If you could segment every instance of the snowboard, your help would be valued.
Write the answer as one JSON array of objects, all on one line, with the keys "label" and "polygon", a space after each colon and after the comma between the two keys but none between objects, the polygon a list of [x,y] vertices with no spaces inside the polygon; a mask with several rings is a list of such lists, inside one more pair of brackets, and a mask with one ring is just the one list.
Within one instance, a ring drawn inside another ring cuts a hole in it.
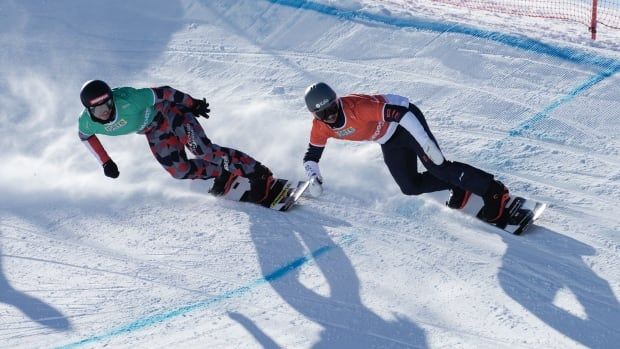
[{"label": "snowboard", "polygon": [[[304,193],[311,183],[310,181],[299,181],[295,184],[289,180],[280,178],[273,181],[266,199],[259,205],[280,211],[287,211],[296,204],[303,193]],[[234,180],[229,189],[222,197],[231,200],[245,202],[250,202],[248,199],[250,187],[249,179],[239,176]]]},{"label": "snowboard", "polygon": [[519,196],[510,196],[502,215],[496,222],[486,222],[482,217],[482,209],[484,205],[482,198],[476,195],[472,194],[467,203],[460,211],[464,213],[475,217],[489,224],[497,227],[507,232],[515,235],[519,235],[526,231],[541,215],[547,206],[546,204]]}]

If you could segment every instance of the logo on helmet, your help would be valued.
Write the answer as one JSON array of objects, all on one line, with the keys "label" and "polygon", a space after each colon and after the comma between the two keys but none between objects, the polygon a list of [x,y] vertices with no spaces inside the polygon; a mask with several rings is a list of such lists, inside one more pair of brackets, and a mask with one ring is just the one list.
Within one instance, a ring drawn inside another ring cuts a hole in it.
[{"label": "logo on helmet", "polygon": [[316,108],[319,109],[325,105],[329,102],[329,98],[328,100],[327,98],[323,100],[315,105]]}]

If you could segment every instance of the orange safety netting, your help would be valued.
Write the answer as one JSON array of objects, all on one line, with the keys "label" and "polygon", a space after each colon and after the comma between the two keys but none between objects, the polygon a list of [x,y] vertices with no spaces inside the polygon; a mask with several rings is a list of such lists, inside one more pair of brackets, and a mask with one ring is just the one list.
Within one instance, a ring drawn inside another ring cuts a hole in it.
[{"label": "orange safety netting", "polygon": [[610,28],[620,29],[620,0],[512,0],[508,1],[496,0],[433,0],[431,1],[486,11],[512,14],[522,16],[560,19],[574,21],[584,24],[591,28],[597,25],[603,25]]}]

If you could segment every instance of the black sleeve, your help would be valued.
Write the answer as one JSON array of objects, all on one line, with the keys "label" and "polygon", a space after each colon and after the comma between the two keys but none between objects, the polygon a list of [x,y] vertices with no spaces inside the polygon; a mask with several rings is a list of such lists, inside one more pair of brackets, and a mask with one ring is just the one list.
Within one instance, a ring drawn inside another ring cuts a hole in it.
[{"label": "black sleeve", "polygon": [[384,109],[384,117],[385,121],[390,122],[400,122],[400,121],[405,114],[410,111],[407,107],[404,107],[399,105],[385,104]]},{"label": "black sleeve", "polygon": [[311,144],[308,144],[308,149],[303,159],[303,162],[309,161],[313,161],[318,163],[322,155],[324,148],[325,147],[318,147]]}]

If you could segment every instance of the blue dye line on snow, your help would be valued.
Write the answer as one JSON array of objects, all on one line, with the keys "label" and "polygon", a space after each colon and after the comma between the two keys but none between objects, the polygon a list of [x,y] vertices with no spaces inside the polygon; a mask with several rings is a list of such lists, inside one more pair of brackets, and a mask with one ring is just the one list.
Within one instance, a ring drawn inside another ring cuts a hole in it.
[{"label": "blue dye line on snow", "polygon": [[142,329],[156,325],[200,309],[203,309],[226,300],[236,298],[243,296],[254,289],[264,284],[278,280],[293,271],[301,267],[312,260],[317,258],[331,250],[335,245],[321,247],[310,254],[299,258],[267,275],[248,284],[213,297],[200,302],[181,307],[176,309],[142,318],[102,334],[89,337],[74,343],[59,347],[59,349],[64,349],[77,348],[85,345],[103,341],[126,334],[132,333]]},{"label": "blue dye line on snow", "polygon": [[411,28],[442,33],[456,33],[497,42],[505,45],[553,57],[573,63],[597,68],[602,71],[560,98],[526,121],[509,131],[509,136],[519,136],[549,116],[552,111],[567,103],[605,79],[620,71],[620,60],[613,59],[575,50],[570,48],[553,46],[530,38],[490,31],[453,23],[442,22],[419,18],[397,18],[379,14],[374,14],[356,10],[352,11],[339,8],[306,0],[264,0],[275,4],[313,11],[347,20],[353,20],[380,23],[401,28]]},{"label": "blue dye line on snow", "polygon": [[417,18],[400,18],[354,10],[347,10],[306,0],[264,0],[272,3],[293,8],[309,10],[347,20],[354,20],[379,23],[400,28],[411,28],[442,33],[457,33],[497,42],[505,45],[562,59],[570,62],[594,66],[606,69],[613,67],[620,68],[620,61],[568,48],[557,47],[526,37],[485,30],[454,23]]},{"label": "blue dye line on snow", "polygon": [[620,70],[617,66],[616,68],[605,71],[593,77],[557,100],[529,119],[509,131],[509,136],[521,136],[525,132],[535,127],[535,125],[549,117],[549,114],[563,104],[572,100],[593,86],[616,73]]}]

